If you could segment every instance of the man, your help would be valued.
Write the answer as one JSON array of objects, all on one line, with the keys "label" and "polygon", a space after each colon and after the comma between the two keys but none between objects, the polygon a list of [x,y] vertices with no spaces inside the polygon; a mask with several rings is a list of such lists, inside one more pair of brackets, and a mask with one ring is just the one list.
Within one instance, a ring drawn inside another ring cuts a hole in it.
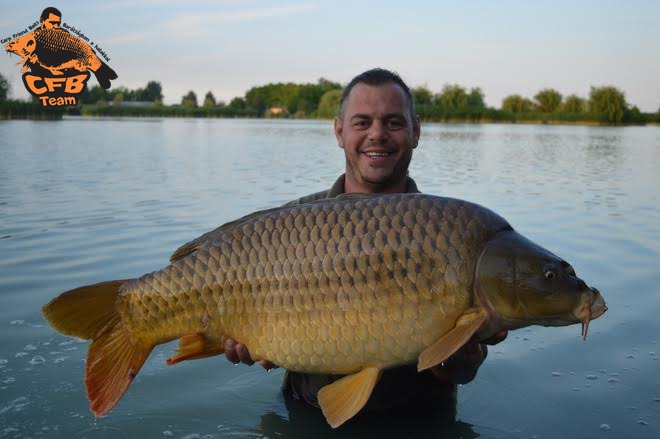
[{"label": "man", "polygon": [[43,10],[40,19],[40,24],[41,28],[46,29],[60,29],[62,13],[59,10],[53,7],[48,7]]},{"label": "man", "polygon": [[[344,150],[346,162],[345,174],[339,177],[330,190],[309,195],[288,204],[299,204],[323,198],[331,198],[343,193],[419,193],[415,183],[408,175],[408,167],[420,136],[420,121],[416,115],[413,98],[407,85],[395,73],[382,69],[372,69],[357,76],[346,86],[341,96],[339,113],[334,122],[334,129],[339,147]],[[377,410],[420,401],[434,403],[455,399],[456,385],[472,381],[487,354],[487,346],[471,339],[467,344],[442,364],[418,374],[415,365],[399,367],[385,371],[375,388],[364,410]],[[314,375],[292,372],[287,372],[283,388],[285,395],[318,407],[316,396],[319,389],[341,377],[334,375]],[[228,360],[237,363],[253,364],[248,348],[232,339],[228,339],[225,344],[225,353]],[[489,344],[497,344],[507,336],[505,330],[485,342]],[[263,359],[261,365],[268,370],[275,365]]]}]

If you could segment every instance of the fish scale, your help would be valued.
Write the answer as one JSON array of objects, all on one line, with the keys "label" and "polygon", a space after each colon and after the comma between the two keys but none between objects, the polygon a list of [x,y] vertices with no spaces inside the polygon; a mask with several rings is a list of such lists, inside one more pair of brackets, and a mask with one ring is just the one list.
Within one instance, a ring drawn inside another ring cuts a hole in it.
[{"label": "fish scale", "polygon": [[[35,39],[38,44],[46,50],[41,56],[48,66],[55,68],[73,67],[79,70],[83,68],[88,68],[95,72],[101,67],[102,63],[93,50],[86,42],[64,30],[58,28],[48,29],[40,29],[34,32]],[[54,56],[49,54],[56,54],[60,64],[51,64]]]},{"label": "fish scale", "polygon": [[[146,343],[157,344],[191,333],[203,333],[220,348],[228,335],[245,343],[255,358],[265,358],[288,369],[308,372],[347,373],[357,370],[366,363],[389,367],[409,362],[442,333],[453,320],[472,303],[471,285],[477,256],[486,241],[498,231],[509,226],[502,218],[481,207],[461,201],[421,195],[411,195],[324,201],[254,216],[220,231],[191,254],[160,271],[142,277],[124,286],[119,301],[120,314],[130,334]],[[416,343],[401,343],[401,332],[421,334]],[[323,331],[319,331],[319,316],[324,316]]]},{"label": "fish scale", "polygon": [[59,29],[41,29],[37,32],[35,32],[36,41],[42,44],[51,50],[57,51],[62,50],[68,50],[73,52],[77,55],[83,55],[87,56],[91,53],[91,49],[83,41],[67,32]]}]

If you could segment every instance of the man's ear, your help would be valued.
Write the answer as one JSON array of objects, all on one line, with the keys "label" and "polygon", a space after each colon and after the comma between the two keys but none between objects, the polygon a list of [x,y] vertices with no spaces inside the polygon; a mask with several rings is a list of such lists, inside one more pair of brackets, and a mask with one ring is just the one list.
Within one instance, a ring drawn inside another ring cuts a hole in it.
[{"label": "man's ear", "polygon": [[417,147],[421,133],[421,125],[420,120],[418,115],[416,115],[413,121],[413,149]]},{"label": "man's ear", "polygon": [[334,131],[338,144],[339,147],[343,149],[344,147],[342,138],[343,128],[343,123],[339,117],[335,117],[334,122]]}]

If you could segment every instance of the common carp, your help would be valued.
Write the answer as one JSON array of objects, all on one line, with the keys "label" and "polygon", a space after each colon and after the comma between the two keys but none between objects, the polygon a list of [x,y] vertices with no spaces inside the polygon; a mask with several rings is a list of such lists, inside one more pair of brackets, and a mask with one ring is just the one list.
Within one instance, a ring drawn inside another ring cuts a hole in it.
[{"label": "common carp", "polygon": [[367,401],[383,369],[416,362],[420,371],[441,363],[474,336],[485,339],[502,329],[515,329],[531,325],[558,326],[582,322],[585,338],[589,322],[606,312],[605,302],[597,289],[588,287],[567,262],[515,232],[506,220],[486,208],[465,201],[420,194],[398,194],[374,196],[352,194],[296,206],[263,210],[226,224],[177,249],[169,266],[136,279],[105,282],[65,292],[44,307],[43,312],[50,324],[63,334],[91,340],[86,367],[86,388],[92,411],[99,416],[107,413],[123,395],[154,346],[179,338],[179,349],[167,364],[220,354],[228,336],[247,345],[254,359],[264,359],[298,372],[348,375],[318,391],[318,401],[329,424],[335,428],[355,415]]},{"label": "common carp", "polygon": [[21,71],[25,72],[30,67],[40,67],[55,75],[62,75],[64,70],[73,69],[84,73],[89,69],[94,73],[100,86],[105,89],[110,88],[111,84],[110,80],[117,79],[117,74],[109,66],[99,59],[95,52],[86,42],[64,30],[59,28],[44,29],[40,28],[16,39],[5,45],[5,51],[19,55],[25,59],[17,64],[24,64]]}]

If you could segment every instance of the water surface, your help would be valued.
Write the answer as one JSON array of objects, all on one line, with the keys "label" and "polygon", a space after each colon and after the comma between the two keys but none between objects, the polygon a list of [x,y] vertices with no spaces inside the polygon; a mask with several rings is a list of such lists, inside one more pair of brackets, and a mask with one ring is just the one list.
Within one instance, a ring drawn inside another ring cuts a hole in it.
[{"label": "water surface", "polygon": [[311,192],[328,188],[343,169],[343,153],[337,146],[329,122],[232,120],[140,119],[71,119],[56,122],[0,121],[0,437],[175,437],[179,438],[347,436],[549,438],[660,437],[660,201],[660,127],[611,128],[543,126],[426,124],[410,170],[423,192],[472,200],[497,211],[523,234],[569,260],[583,279],[602,290],[610,311],[591,325],[588,342],[581,341],[579,326],[564,328],[528,328],[512,332],[505,342],[493,347],[476,380],[460,388],[455,422],[424,416],[364,419],[333,433],[315,411],[296,408],[289,413],[280,395],[281,369],[268,373],[257,367],[233,366],[221,357],[183,363],[171,368],[163,364],[175,347],[173,343],[156,348],[121,403],[105,418],[97,419],[89,412],[84,390],[84,360],[87,343],[57,335],[42,319],[39,308],[61,291],[109,279],[133,277],[161,268],[177,246],[222,223],[258,209],[272,207]]}]

